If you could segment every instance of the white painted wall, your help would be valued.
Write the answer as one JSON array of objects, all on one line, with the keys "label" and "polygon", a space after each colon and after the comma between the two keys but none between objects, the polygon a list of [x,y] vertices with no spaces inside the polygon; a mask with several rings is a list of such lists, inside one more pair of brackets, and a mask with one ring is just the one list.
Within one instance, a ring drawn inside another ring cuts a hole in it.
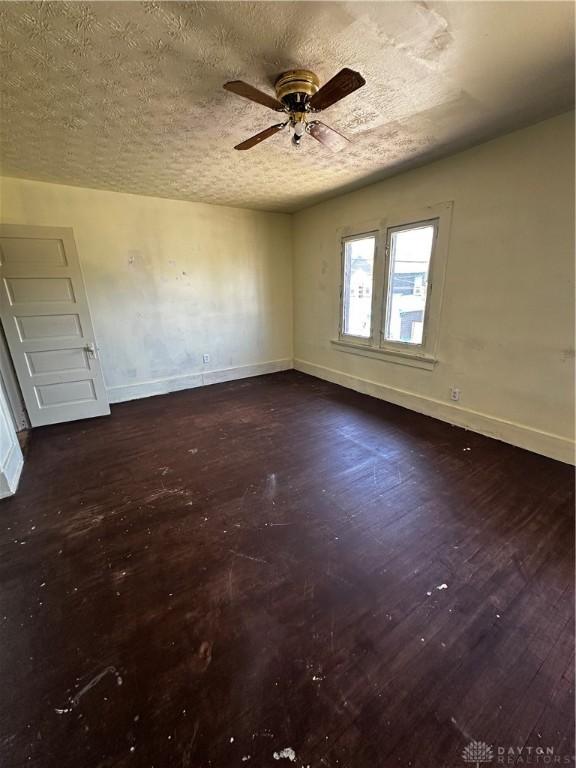
[{"label": "white painted wall", "polygon": [[[295,364],[298,369],[566,461],[574,459],[574,116],[565,114],[451,157],[329,201],[294,215]],[[337,336],[339,304],[340,256],[337,231],[342,227],[361,228],[362,222],[405,213],[443,201],[454,201],[453,215],[436,366],[432,372],[350,354],[334,348],[329,341]],[[462,389],[462,402],[453,405],[448,397],[451,385]]]},{"label": "white painted wall", "polygon": [[[0,185],[2,223],[73,227],[85,280],[107,388],[112,402],[233,378],[292,367],[292,269],[291,216],[101,191],[4,177]],[[210,354],[210,363],[203,364],[202,353]]]},{"label": "white painted wall", "polygon": [[23,457],[13,424],[3,386],[0,381],[0,499],[12,495],[16,491],[23,463]]}]

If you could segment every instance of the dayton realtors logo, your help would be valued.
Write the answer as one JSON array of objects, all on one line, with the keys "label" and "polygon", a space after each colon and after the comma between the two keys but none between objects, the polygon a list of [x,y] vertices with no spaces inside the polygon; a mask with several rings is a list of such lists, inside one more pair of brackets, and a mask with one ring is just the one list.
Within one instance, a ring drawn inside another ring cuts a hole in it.
[{"label": "dayton realtors logo", "polygon": [[471,741],[465,748],[462,753],[462,757],[465,762],[475,764],[475,768],[480,768],[480,764],[492,762],[494,757],[492,747],[483,742],[475,741]]},{"label": "dayton realtors logo", "polygon": [[571,765],[575,762],[573,756],[556,754],[553,746],[498,746],[489,745],[484,742],[472,740],[462,751],[462,759],[476,768],[482,768],[484,764],[494,763],[502,765],[521,766]]}]

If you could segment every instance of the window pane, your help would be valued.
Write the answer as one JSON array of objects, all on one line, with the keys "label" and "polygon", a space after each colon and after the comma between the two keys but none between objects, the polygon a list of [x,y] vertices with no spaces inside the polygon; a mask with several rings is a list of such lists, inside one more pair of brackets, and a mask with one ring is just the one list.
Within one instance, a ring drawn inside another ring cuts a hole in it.
[{"label": "window pane", "polygon": [[371,318],[375,240],[375,236],[370,236],[345,241],[344,258],[343,315],[342,330],[344,334],[361,337],[369,338],[371,334]]},{"label": "window pane", "polygon": [[389,247],[390,258],[386,321],[385,326],[385,339],[413,344],[422,344],[430,261],[434,236],[435,226],[431,224],[420,227],[393,231],[390,238]]}]

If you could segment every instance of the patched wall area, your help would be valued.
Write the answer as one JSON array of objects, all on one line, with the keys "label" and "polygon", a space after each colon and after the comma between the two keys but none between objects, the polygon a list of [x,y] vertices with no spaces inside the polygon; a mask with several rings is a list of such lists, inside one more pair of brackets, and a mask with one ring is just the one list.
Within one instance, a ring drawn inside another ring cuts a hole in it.
[{"label": "patched wall area", "polygon": [[[85,189],[6,178],[1,183],[2,223],[73,227],[77,243],[106,382],[112,401],[211,382],[211,372],[232,370],[229,376],[234,377],[292,366],[291,216]],[[207,363],[202,362],[204,353],[211,357]]]}]

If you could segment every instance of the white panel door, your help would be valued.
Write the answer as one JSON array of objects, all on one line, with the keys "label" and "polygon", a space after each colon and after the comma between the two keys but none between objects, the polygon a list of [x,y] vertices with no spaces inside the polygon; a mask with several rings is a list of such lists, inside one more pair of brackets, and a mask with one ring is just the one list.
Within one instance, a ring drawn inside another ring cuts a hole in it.
[{"label": "white panel door", "polygon": [[104,415],[110,412],[73,233],[71,228],[1,225],[0,230],[0,316],[31,424],[37,426]]}]

